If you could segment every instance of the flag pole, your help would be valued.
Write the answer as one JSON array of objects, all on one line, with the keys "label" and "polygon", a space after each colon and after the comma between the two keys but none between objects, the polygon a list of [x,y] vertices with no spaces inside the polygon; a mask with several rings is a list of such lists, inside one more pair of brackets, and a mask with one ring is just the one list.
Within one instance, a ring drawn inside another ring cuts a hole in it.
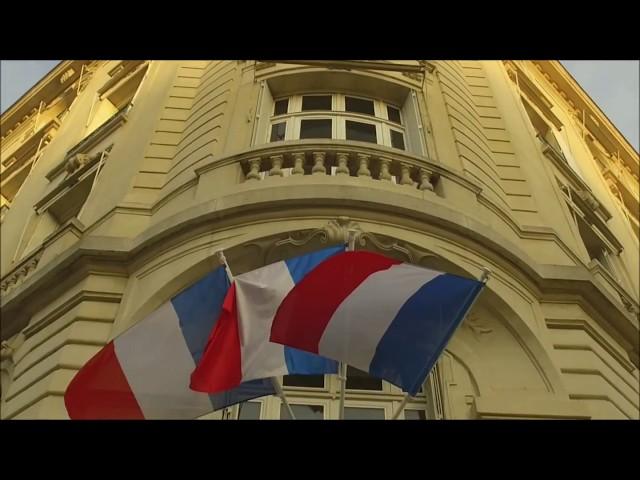
[{"label": "flag pole", "polygon": [[[271,381],[278,396],[281,400],[285,406],[291,418],[291,419],[295,420],[296,418],[279,381],[277,377],[271,377]],[[224,265],[226,272],[230,282],[234,282],[234,277],[228,264],[223,249],[216,251],[217,256],[220,263]],[[228,408],[229,407],[225,407],[223,411],[223,417]],[[238,410],[238,417],[239,415],[239,408]]]},{"label": "flag pole", "polygon": [[292,420],[296,420],[294,413],[288,401],[286,396],[283,391],[279,381],[276,377],[272,377],[271,380],[277,394],[285,406],[289,415]]},{"label": "flag pole", "polygon": [[[346,387],[347,371],[347,364],[343,362],[339,362],[339,368],[338,377],[340,381],[341,385],[339,401],[339,419],[344,421],[344,408]],[[355,230],[348,230],[348,239],[346,251],[348,252],[355,251]]]},{"label": "flag pole", "polygon": [[[404,399],[398,407],[396,411],[393,415],[391,419],[396,420],[399,416],[412,396],[406,393]],[[482,267],[482,273],[479,280],[484,286],[488,281],[489,277],[491,273],[490,269],[486,267]],[[458,326],[462,324],[476,302],[479,296],[479,293],[473,300],[470,305],[465,314],[465,316]]]}]

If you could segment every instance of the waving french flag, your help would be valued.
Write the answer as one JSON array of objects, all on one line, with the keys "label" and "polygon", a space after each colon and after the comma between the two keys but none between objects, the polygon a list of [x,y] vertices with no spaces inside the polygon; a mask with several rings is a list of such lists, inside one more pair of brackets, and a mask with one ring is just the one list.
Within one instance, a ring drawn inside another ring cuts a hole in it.
[{"label": "waving french flag", "polygon": [[[273,319],[279,306],[288,293],[319,265],[333,256],[344,252],[345,247],[341,245],[272,264],[234,277],[234,282],[225,298],[220,318],[213,331],[202,358],[191,377],[191,387],[194,391],[215,393],[235,388],[243,382],[289,374],[328,374],[337,373],[337,363],[333,360],[269,341]],[[308,311],[303,307],[295,315],[302,320]],[[321,289],[317,294],[322,295]]]},{"label": "waving french flag", "polygon": [[411,395],[416,395],[426,377],[483,286],[482,282],[403,263],[372,252],[358,251],[343,253],[330,258],[320,264],[295,286],[281,302],[272,322],[271,341],[276,342],[347,363],[398,386]]},{"label": "waving french flag", "polygon": [[179,294],[109,343],[81,368],[67,388],[64,399],[70,419],[193,419],[218,409],[254,398],[275,393],[271,382],[267,379],[244,383],[233,389],[212,395],[192,391],[189,387],[190,376],[202,354],[208,338],[221,313],[223,301],[229,289],[229,282],[224,268],[218,268]]}]

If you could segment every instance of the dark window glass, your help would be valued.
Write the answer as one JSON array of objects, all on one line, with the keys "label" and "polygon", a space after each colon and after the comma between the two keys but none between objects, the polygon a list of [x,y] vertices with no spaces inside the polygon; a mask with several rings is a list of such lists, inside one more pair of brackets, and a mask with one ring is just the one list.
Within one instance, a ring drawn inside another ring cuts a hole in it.
[{"label": "dark window glass", "polygon": [[[296,420],[322,420],[324,411],[323,406],[317,405],[291,405],[291,408],[295,416]],[[281,404],[280,411],[280,419],[290,420],[291,418],[285,405]]]},{"label": "dark window glass", "polygon": [[384,420],[385,418],[384,410],[376,408],[365,408],[349,407],[345,407],[344,412],[344,418],[347,420]]},{"label": "dark window glass", "polygon": [[403,150],[405,150],[404,138],[402,133],[394,130],[390,130],[391,136],[391,141],[392,147]]},{"label": "dark window glass", "polygon": [[354,367],[348,366],[346,386],[349,389],[372,390],[382,390],[382,380],[371,376],[369,374]]},{"label": "dark window glass", "polygon": [[331,95],[314,95],[310,96],[303,96],[302,107],[302,111],[315,110],[332,110],[332,99]]},{"label": "dark window glass", "polygon": [[288,110],[288,99],[282,99],[275,102],[274,116],[275,115],[279,115],[286,114]]},{"label": "dark window glass", "polygon": [[377,138],[375,125],[351,121],[346,120],[346,138],[349,140],[363,141],[366,142],[377,143]]},{"label": "dark window glass", "polygon": [[286,386],[304,387],[317,388],[324,388],[324,375],[287,375],[283,377],[283,385]]},{"label": "dark window glass", "polygon": [[271,142],[284,140],[285,138],[286,128],[286,124],[287,123],[283,122],[281,123],[273,124],[272,127],[270,140]]},{"label": "dark window glass", "polygon": [[260,419],[261,403],[257,402],[244,402],[239,405],[239,413],[238,418],[242,420],[246,419],[249,420],[255,420]]},{"label": "dark window glass", "polygon": [[400,111],[396,108],[391,106],[387,106],[388,119],[393,122],[398,123],[396,124],[401,124],[400,113]]},{"label": "dark window glass", "polygon": [[300,135],[300,139],[313,138],[332,138],[332,119],[318,119],[316,120],[301,120]]},{"label": "dark window glass", "polygon": [[363,99],[351,97],[346,96],[345,99],[345,111],[359,113],[370,115],[375,115],[374,106],[374,102],[370,100]]},{"label": "dark window glass", "polygon": [[408,420],[426,420],[426,414],[424,410],[405,410],[405,419]]}]

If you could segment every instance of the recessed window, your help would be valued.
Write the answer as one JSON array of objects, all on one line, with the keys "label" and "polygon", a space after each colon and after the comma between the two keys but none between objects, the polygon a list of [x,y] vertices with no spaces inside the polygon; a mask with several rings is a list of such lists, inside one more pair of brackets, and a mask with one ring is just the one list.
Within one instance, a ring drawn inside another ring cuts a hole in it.
[{"label": "recessed window", "polygon": [[286,127],[286,122],[282,122],[272,125],[272,127],[270,141],[272,142],[276,141],[280,141],[285,139]]},{"label": "recessed window", "polygon": [[332,138],[332,119],[312,119],[310,120],[302,120],[300,127],[300,139],[315,138]]},{"label": "recessed window", "polygon": [[344,412],[344,418],[347,420],[385,420],[385,414],[383,409],[373,408],[346,407],[345,407]]},{"label": "recessed window", "polygon": [[[322,420],[324,417],[324,407],[320,405],[290,405],[296,420]],[[292,420],[285,405],[281,403],[280,412],[280,418],[284,420]]]},{"label": "recessed window", "polygon": [[351,366],[348,366],[347,373],[347,378],[346,385],[347,389],[372,390],[382,391],[382,380],[371,376],[368,373]]},{"label": "recessed window", "polygon": [[324,388],[324,375],[287,375],[283,377],[283,386],[295,387],[318,388]]},{"label": "recessed window", "polygon": [[402,133],[395,130],[390,130],[392,147],[398,149],[405,150],[405,148],[404,137]]},{"label": "recessed window", "polygon": [[278,100],[275,102],[274,115],[282,115],[287,113],[288,111],[288,106],[289,100],[290,99],[286,98],[284,99]]},{"label": "recessed window", "polygon": [[376,129],[375,125],[347,120],[346,123],[346,139],[349,140],[361,141],[373,143],[377,143]]},{"label": "recessed window", "polygon": [[397,108],[387,105],[387,109],[388,119],[393,122],[399,124],[401,124],[400,112]]},{"label": "recessed window", "polygon": [[317,110],[328,111],[332,110],[332,95],[305,95],[302,99],[302,111]]},{"label": "recessed window", "polygon": [[239,405],[239,410],[238,419],[243,420],[255,420],[260,419],[261,407],[261,402],[244,402]]},{"label": "recessed window", "polygon": [[345,110],[348,112],[352,112],[375,116],[374,103],[372,100],[368,100],[364,99],[346,96],[345,99]]},{"label": "recessed window", "polygon": [[426,420],[426,414],[424,410],[419,410],[405,409],[405,419],[408,420]]}]

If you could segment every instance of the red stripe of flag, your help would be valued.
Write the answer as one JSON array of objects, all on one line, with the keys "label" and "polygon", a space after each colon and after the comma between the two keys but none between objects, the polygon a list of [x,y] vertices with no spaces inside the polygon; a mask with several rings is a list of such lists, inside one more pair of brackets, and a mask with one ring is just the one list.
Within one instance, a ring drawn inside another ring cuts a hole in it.
[{"label": "red stripe of flag", "polygon": [[318,354],[318,345],[329,321],[340,304],[370,275],[378,271],[385,270],[400,262],[371,252],[359,251],[339,254],[332,257],[322,263],[308,274],[288,294],[280,306],[273,321],[270,339],[271,341]]},{"label": "red stripe of flag", "polygon": [[241,384],[242,378],[240,341],[239,337],[237,307],[234,282],[230,288],[224,300],[220,317],[212,332],[202,357],[198,365],[191,376],[191,389],[200,392],[215,393],[235,388]]},{"label": "red stripe of flag", "polygon": [[143,413],[130,387],[118,360],[113,342],[110,342],[83,367],[75,376],[70,383],[65,393],[64,400],[70,419],[144,419]]}]

